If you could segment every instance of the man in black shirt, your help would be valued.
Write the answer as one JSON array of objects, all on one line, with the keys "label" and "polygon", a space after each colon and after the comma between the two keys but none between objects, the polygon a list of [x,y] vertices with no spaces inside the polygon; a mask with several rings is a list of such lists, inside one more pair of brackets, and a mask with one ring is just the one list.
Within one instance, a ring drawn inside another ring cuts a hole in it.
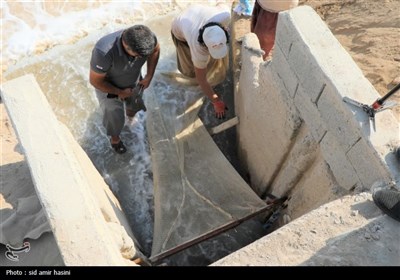
[{"label": "man in black shirt", "polygon": [[[138,93],[149,86],[154,74],[160,53],[160,46],[154,33],[147,27],[143,25],[134,25],[132,27],[109,34],[101,38],[96,44],[93,50],[90,65],[90,82],[95,88],[96,94],[103,112],[103,125],[105,126],[107,133],[111,138],[111,146],[116,152],[121,154],[126,152],[126,148],[119,136],[125,123],[125,114],[131,118],[139,111],[145,109],[142,98]],[[147,74],[142,78],[141,73],[141,68],[147,61]],[[126,111],[124,109],[124,102]]]}]

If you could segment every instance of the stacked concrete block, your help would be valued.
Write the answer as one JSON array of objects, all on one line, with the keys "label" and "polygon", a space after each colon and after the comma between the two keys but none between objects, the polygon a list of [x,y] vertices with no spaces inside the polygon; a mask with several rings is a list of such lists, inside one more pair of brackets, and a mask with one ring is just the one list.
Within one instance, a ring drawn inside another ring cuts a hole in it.
[{"label": "stacked concrete block", "polygon": [[[318,163],[321,168],[329,167],[332,182],[323,179],[326,189],[336,186],[348,191],[358,188],[370,189],[376,183],[386,184],[399,180],[400,169],[393,159],[392,149],[400,144],[398,123],[391,114],[380,113],[375,119],[379,133],[372,127],[367,115],[361,109],[342,102],[345,96],[363,103],[373,102],[380,96],[362,73],[350,56],[336,39],[322,20],[311,7],[302,6],[280,14],[278,23],[275,47],[272,61],[264,62],[257,58],[254,49],[261,48],[254,34],[247,34],[243,39],[241,73],[238,97],[236,104],[237,110],[241,123],[238,130],[240,150],[251,177],[251,185],[259,193],[271,192],[281,195],[287,194],[302,180],[301,176],[294,176],[294,169],[303,170],[302,176],[313,176],[304,167],[294,166],[296,162],[304,162],[299,158],[295,158],[294,147],[299,147],[304,138],[296,137],[301,127],[310,134],[316,144],[314,156],[319,155],[324,159]],[[309,166],[316,157],[307,160]]]}]

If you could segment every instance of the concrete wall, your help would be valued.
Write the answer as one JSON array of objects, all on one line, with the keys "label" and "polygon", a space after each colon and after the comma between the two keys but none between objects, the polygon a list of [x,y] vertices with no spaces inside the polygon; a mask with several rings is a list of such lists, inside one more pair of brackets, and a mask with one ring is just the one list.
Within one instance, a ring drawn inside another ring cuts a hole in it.
[{"label": "concrete wall", "polygon": [[276,196],[289,195],[293,198],[289,206],[288,212],[294,219],[323,204],[353,190],[370,189],[373,185],[384,184],[400,180],[399,166],[394,157],[393,150],[400,145],[399,123],[389,110],[376,114],[376,132],[371,125],[368,116],[360,109],[342,101],[345,96],[366,104],[372,104],[380,95],[363,75],[360,69],[336,39],[322,20],[311,7],[302,6],[289,11],[281,13],[278,22],[276,42],[272,61],[264,63],[259,51],[259,42],[254,33],[248,33],[242,39],[240,77],[235,97],[235,109],[240,122],[237,127],[239,156],[250,177],[252,188],[260,195],[271,193]]},{"label": "concrete wall", "polygon": [[[42,205],[46,212],[48,220],[65,265],[69,266],[122,265],[135,265],[130,259],[136,256],[134,237],[119,203],[86,154],[75,140],[69,130],[58,121],[33,75],[29,74],[7,82],[2,85],[1,95],[23,150],[30,169],[36,192]],[[21,219],[24,213],[20,213]]]}]

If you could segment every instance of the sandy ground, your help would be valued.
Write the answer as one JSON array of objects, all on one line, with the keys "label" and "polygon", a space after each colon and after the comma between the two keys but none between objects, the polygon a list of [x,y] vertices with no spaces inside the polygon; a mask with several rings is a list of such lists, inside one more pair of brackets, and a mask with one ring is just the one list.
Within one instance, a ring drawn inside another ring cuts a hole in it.
[{"label": "sandy ground", "polygon": [[[399,0],[384,0],[380,1],[372,0],[330,0],[326,1],[314,0],[305,0],[299,2],[314,7],[336,37],[350,54],[368,79],[382,96],[386,93],[396,84],[400,82],[400,41],[398,36],[400,28],[400,15],[398,8]],[[0,203],[0,215],[2,222],[18,208],[18,198],[34,196],[34,188],[27,163],[24,159],[22,152],[3,104],[0,103],[0,129],[1,147],[0,170],[1,180]],[[400,103],[400,92],[390,99]],[[396,116],[400,121],[400,106],[394,110]]]}]

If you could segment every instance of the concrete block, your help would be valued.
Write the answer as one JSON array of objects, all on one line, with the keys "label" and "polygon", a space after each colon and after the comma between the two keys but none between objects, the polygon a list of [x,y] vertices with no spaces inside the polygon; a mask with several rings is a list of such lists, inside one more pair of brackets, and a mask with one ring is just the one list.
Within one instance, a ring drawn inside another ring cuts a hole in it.
[{"label": "concrete block", "polygon": [[327,76],[331,78],[340,77],[349,79],[349,77],[356,79],[363,76],[361,71],[351,57],[332,33],[327,25],[311,7],[307,6],[301,6],[283,13],[279,15],[283,17],[290,17],[293,24],[292,28],[298,32],[292,35],[304,44],[303,49],[309,52],[321,69],[319,70]]},{"label": "concrete block", "polygon": [[51,108],[33,75],[29,74],[7,82],[3,84],[2,97],[15,130],[27,160],[39,199],[46,212],[52,230],[64,262],[66,266],[109,265],[127,265],[127,260],[122,257],[117,244],[113,239],[96,200],[92,193],[84,171],[80,169],[77,158],[71,148]]},{"label": "concrete block", "polygon": [[302,118],[307,126],[310,130],[310,132],[313,136],[316,142],[320,142],[323,137],[327,131],[325,124],[321,119],[321,115],[315,103],[313,103],[310,97],[306,92],[300,84],[294,99],[294,103]]},{"label": "concrete block", "polygon": [[295,94],[296,94],[299,82],[297,77],[293,70],[290,67],[285,56],[282,51],[280,47],[276,45],[274,48],[273,58],[271,62],[271,64],[272,70],[276,72],[280,79],[283,84],[284,87],[289,94],[290,98],[294,98]]},{"label": "concrete block", "polygon": [[354,168],[347,157],[342,147],[333,134],[328,131],[322,140],[320,144],[321,149],[323,156],[328,164],[336,180],[339,185],[347,190],[350,190],[354,187],[360,182],[356,172]]},{"label": "concrete block", "polygon": [[347,156],[350,162],[354,168],[364,188],[369,189],[377,182],[384,183],[388,183],[392,181],[392,176],[384,163],[380,159],[375,150],[365,140],[361,139],[348,151]]},{"label": "concrete block", "polygon": [[308,48],[307,45],[302,42],[295,42],[292,47],[288,60],[290,67],[295,73],[300,83],[307,94],[314,103],[317,100],[324,87],[325,82],[325,78],[324,74],[321,70],[320,66],[313,56],[313,55]]},{"label": "concrete block", "polygon": [[293,27],[294,25],[292,18],[289,14],[289,10],[284,12],[280,12],[277,25],[275,40],[275,48],[279,47],[286,58],[288,58],[291,51],[291,48],[294,42],[296,42],[300,39],[298,35],[298,31]]},{"label": "concrete block", "polygon": [[318,101],[317,105],[321,118],[325,125],[341,145],[343,151],[348,151],[352,145],[353,145],[362,137],[362,133],[357,122],[354,119],[351,113],[347,110],[346,105],[343,101],[341,96],[338,92],[337,88],[332,83],[328,81],[321,96]]},{"label": "concrete block", "polygon": [[[322,89],[321,85],[326,83],[325,79],[331,79],[336,84],[338,80],[341,85],[338,90],[345,95],[348,92],[352,92],[358,88],[352,85],[367,82],[361,71],[354,61],[318,15],[310,6],[301,6],[291,10],[280,13],[280,22],[286,27],[283,31],[288,32],[292,38],[291,46],[289,56],[289,63],[294,69],[305,90],[313,96],[312,100],[315,101]],[[366,88],[365,86],[360,88],[361,91]],[[280,41],[278,37],[278,46]],[[281,37],[285,37],[284,33]]]}]

